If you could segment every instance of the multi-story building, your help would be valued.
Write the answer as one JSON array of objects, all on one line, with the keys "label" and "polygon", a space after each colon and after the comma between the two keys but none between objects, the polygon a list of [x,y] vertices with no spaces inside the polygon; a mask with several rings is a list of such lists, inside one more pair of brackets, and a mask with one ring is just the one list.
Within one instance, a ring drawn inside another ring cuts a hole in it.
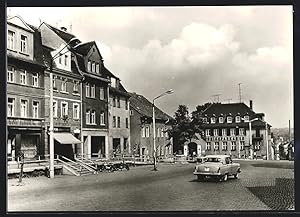
[{"label": "multi-story building", "polygon": [[109,107],[109,137],[110,149],[113,153],[112,154],[131,154],[130,129],[130,117],[129,100],[130,96],[122,85],[119,78],[111,76],[111,84],[109,88],[109,96],[110,100]]},{"label": "multi-story building", "polygon": [[31,158],[44,153],[43,139],[45,130],[43,129],[44,121],[44,112],[43,108],[44,104],[44,66],[40,56],[41,47],[39,33],[33,27],[29,25],[20,17],[15,16],[7,19],[7,58],[8,62],[7,73],[7,125],[8,139],[7,143],[8,151],[8,160],[15,160],[21,153],[24,153],[25,158]]},{"label": "multi-story building", "polygon": [[[53,110],[54,136],[55,141],[54,146],[55,154],[63,155],[72,159],[75,153],[80,153],[81,147],[80,143],[81,131],[81,96],[82,92],[81,87],[82,75],[72,69],[73,55],[69,45],[70,40],[75,38],[75,36],[69,33],[64,29],[60,30],[46,23],[42,23],[39,27],[39,31],[41,35],[41,40],[43,47],[43,56],[44,62],[47,67],[44,78],[44,91],[45,103],[43,108],[44,112],[46,133],[44,142],[45,146],[45,153],[48,153],[49,143],[50,108],[50,72],[53,73]],[[79,40],[73,40],[73,43],[79,43]]]},{"label": "multi-story building", "polygon": [[[130,131],[131,145],[133,153],[138,154],[145,160],[151,159],[153,155],[153,135],[152,112],[153,110],[152,103],[143,96],[135,93],[130,93]],[[173,154],[173,146],[172,137],[171,140],[168,136],[167,130],[171,127],[170,123],[171,117],[159,109],[160,108],[155,107],[156,135],[156,144],[157,156],[169,156]]]},{"label": "multi-story building", "polygon": [[[236,158],[245,158],[252,157],[262,158],[266,156],[267,152],[267,143],[269,148],[269,156],[271,156],[271,143],[270,130],[271,126],[264,121],[264,113],[257,113],[253,111],[252,102],[250,100],[250,107],[243,103],[231,103],[227,104],[215,103],[211,104],[203,113],[203,126],[205,134],[204,137],[204,142],[200,142],[201,147],[200,148],[201,152],[197,155],[206,154],[229,154]],[[184,150],[189,150],[187,148],[187,143]],[[187,151],[184,154],[188,155]]]}]

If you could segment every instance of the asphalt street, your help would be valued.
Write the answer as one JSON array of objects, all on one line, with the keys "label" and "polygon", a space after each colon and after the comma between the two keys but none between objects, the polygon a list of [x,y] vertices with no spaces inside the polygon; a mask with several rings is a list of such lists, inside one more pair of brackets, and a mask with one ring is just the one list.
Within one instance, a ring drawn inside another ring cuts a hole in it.
[{"label": "asphalt street", "polygon": [[8,211],[106,211],[190,211],[219,210],[284,210],[293,208],[294,201],[293,162],[240,161],[242,172],[237,180],[232,178],[225,182],[205,181],[200,183],[193,174],[195,164],[158,164],[159,171],[152,171],[152,166],[131,167],[130,171],[120,171],[112,173],[101,173],[96,175],[77,177],[64,175],[58,176],[51,180],[45,177],[23,178],[23,185],[17,186],[17,179],[8,179]]}]

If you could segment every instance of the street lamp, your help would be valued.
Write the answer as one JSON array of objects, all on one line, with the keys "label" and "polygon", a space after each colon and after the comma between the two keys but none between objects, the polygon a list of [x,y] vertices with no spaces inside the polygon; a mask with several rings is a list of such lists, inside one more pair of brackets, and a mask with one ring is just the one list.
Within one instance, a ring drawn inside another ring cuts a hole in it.
[{"label": "street lamp", "polygon": [[[252,124],[250,124],[254,121],[258,120],[258,118],[253,118],[255,119],[249,120],[249,145],[251,149],[252,146]],[[250,148],[251,153],[250,154],[251,158],[253,158],[253,149],[252,151]]]},{"label": "street lamp", "polygon": [[[54,143],[53,132],[54,128],[53,111],[53,60],[54,60],[63,54],[60,53],[72,42],[76,40],[80,40],[75,37],[74,37],[61,49],[50,59],[50,107],[49,105],[50,111],[50,117],[49,136],[49,146],[50,160],[50,164],[49,168],[50,178],[54,178]],[[70,51],[69,50],[65,52],[65,53]]]},{"label": "street lamp", "polygon": [[174,93],[175,92],[171,89],[167,91],[154,98],[153,101],[152,105],[153,111],[153,156],[154,166],[153,170],[156,171],[157,171],[156,154],[156,136],[155,119],[155,100],[163,96]]}]

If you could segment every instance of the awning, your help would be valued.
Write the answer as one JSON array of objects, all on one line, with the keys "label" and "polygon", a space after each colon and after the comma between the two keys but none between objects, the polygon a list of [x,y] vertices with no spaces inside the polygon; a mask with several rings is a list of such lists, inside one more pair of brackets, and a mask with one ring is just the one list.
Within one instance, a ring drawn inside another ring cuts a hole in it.
[{"label": "awning", "polygon": [[53,133],[53,135],[54,139],[58,141],[59,143],[64,144],[79,144],[82,142],[79,140],[70,133]]}]

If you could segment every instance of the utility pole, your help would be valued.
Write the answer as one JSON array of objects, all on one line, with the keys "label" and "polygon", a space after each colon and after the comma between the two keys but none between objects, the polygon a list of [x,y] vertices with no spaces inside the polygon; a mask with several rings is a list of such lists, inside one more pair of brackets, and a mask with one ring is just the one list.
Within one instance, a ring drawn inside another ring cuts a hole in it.
[{"label": "utility pole", "polygon": [[240,104],[242,101],[241,88],[241,84],[243,83],[238,83],[239,89],[239,100]]}]

